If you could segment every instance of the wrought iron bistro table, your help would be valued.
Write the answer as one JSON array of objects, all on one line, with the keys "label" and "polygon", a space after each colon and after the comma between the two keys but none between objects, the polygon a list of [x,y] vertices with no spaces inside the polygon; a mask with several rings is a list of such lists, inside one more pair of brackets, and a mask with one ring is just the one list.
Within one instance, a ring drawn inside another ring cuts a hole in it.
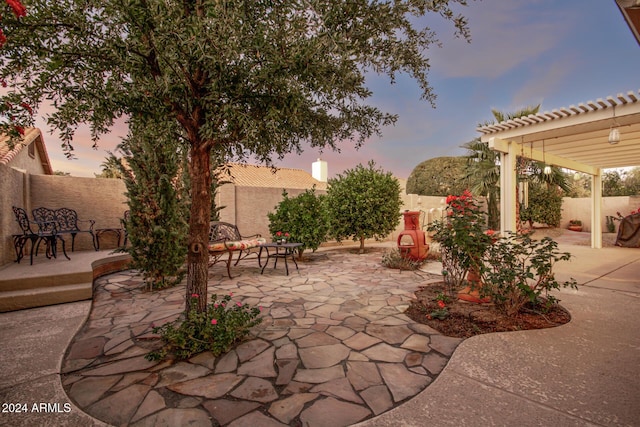
[{"label": "wrought iron bistro table", "polygon": [[[263,249],[265,249],[267,253],[267,259],[262,267],[261,274],[263,273],[270,259],[274,258],[274,270],[276,267],[278,258],[284,258],[286,274],[288,276],[289,272],[288,267],[287,258],[290,258],[294,263],[298,271],[298,266],[294,256],[294,250],[302,245],[302,243],[278,243],[274,242],[272,243],[260,244],[260,251],[258,256],[260,264],[260,261]],[[275,252],[270,252],[270,248],[275,248]]]}]

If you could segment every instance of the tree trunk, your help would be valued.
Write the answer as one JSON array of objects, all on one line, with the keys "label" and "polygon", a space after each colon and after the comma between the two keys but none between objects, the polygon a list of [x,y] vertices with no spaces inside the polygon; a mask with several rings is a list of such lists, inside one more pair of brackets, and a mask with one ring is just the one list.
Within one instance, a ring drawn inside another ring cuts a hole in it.
[{"label": "tree trunk", "polygon": [[364,254],[364,243],[365,239],[362,235],[360,238],[360,243],[359,254]]},{"label": "tree trunk", "polygon": [[[188,246],[187,265],[186,308],[187,312],[196,307],[197,312],[202,312],[206,311],[207,295],[208,265],[208,238],[211,207],[211,191],[210,150],[203,144],[193,144],[190,151],[191,206],[190,213]],[[198,304],[193,308],[191,304]],[[198,294],[198,298],[192,297]]]}]

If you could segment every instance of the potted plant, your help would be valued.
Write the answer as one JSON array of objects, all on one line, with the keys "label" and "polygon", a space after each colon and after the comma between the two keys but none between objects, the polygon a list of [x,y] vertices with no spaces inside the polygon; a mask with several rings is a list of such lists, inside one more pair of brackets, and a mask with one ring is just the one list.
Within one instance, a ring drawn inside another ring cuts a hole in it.
[{"label": "potted plant", "polygon": [[569,230],[581,232],[582,230],[582,224],[581,220],[577,220],[573,219],[569,221],[569,225],[568,228]]}]

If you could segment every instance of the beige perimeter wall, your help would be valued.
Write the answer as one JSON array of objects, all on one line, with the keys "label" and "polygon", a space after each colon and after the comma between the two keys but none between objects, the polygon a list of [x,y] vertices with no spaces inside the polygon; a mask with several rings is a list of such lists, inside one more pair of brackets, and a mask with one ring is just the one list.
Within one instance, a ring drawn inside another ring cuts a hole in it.
[{"label": "beige perimeter wall", "polygon": [[[77,210],[80,219],[95,219],[95,228],[119,227],[123,212],[127,209],[124,183],[117,179],[87,178],[44,175],[32,175],[15,169],[2,167],[0,171],[0,265],[12,263],[15,258],[11,235],[19,232],[11,206],[24,207],[30,214],[33,208],[43,206],[51,208],[67,207]],[[282,199],[282,188],[239,187],[229,184],[221,187],[216,201],[218,206],[225,206],[221,213],[221,220],[236,224],[243,235],[260,234],[269,238],[267,213],[275,211],[277,205]],[[405,194],[405,180],[401,180],[403,205],[398,215],[398,228],[385,239],[395,241],[403,227],[400,214],[405,210],[420,211],[422,227],[443,216],[445,197],[431,197]],[[581,219],[587,232],[590,228],[590,198],[574,199],[564,198],[561,227],[566,227],[570,219]],[[606,230],[604,215],[614,215],[618,211],[625,215],[640,207],[640,196],[626,197],[611,197],[603,199],[603,230]],[[76,239],[76,250],[88,250],[92,249],[90,236],[84,233]],[[287,189],[289,196],[294,197],[305,191],[301,189]],[[326,192],[317,190],[318,195]]]},{"label": "beige perimeter wall", "polygon": [[[10,168],[0,168],[0,223],[1,227],[0,265],[11,263],[16,259],[11,235],[21,233],[12,210],[12,206],[24,208],[31,218],[31,210],[38,207],[46,207],[54,209],[65,207],[76,210],[80,220],[95,219],[94,229],[103,228],[120,227],[120,220],[123,216],[123,212],[127,209],[125,193],[126,189],[122,180],[116,179],[89,178],[49,175],[32,175]],[[87,233],[80,233],[76,238],[75,250],[89,250],[93,248],[91,236]],[[89,225],[85,223],[81,223],[81,227]],[[70,242],[66,248],[70,251]],[[111,238],[105,234],[105,239]]]}]

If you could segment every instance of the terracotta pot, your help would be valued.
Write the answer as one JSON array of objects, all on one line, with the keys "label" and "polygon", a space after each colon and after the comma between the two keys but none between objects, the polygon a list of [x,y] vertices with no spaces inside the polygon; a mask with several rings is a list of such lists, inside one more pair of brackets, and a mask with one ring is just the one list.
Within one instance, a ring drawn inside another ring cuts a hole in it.
[{"label": "terracotta pot", "polygon": [[475,269],[470,269],[467,275],[467,281],[471,284],[458,292],[457,297],[461,300],[474,303],[489,303],[491,298],[487,297],[480,297],[480,291],[482,284],[480,275]]},{"label": "terracotta pot", "polygon": [[581,232],[583,228],[581,225],[569,225],[568,228],[569,230],[574,231]]}]

